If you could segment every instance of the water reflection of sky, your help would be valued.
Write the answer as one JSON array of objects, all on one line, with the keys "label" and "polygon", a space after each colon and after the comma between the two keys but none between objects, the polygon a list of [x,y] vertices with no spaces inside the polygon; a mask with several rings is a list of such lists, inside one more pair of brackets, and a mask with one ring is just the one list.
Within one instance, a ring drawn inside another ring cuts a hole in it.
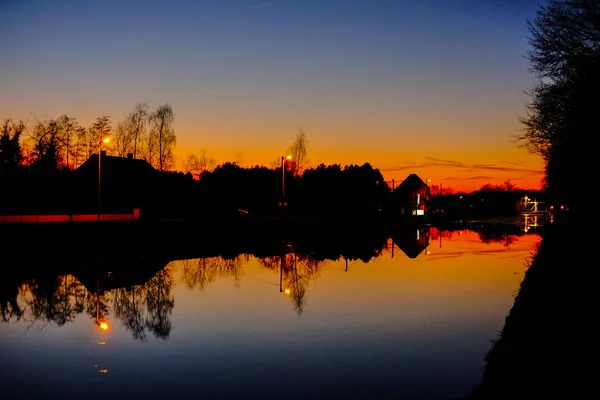
[{"label": "water reflection of sky", "polygon": [[[426,249],[413,260],[389,243],[379,256],[366,263],[355,260],[326,261],[319,263],[288,253],[280,283],[280,257],[259,260],[245,255],[232,260],[219,259],[176,261],[143,284],[106,291],[101,297],[100,313],[110,326],[105,332],[95,324],[97,301],[92,289],[85,289],[74,276],[62,277],[49,302],[34,302],[34,291],[40,298],[40,284],[21,284],[17,298],[24,314],[0,325],[1,389],[20,398],[30,394],[93,397],[140,395],[167,397],[190,395],[214,398],[246,396],[300,398],[319,394],[382,397],[450,398],[467,394],[481,377],[484,356],[500,332],[526,268],[526,262],[540,239],[535,235],[518,236],[506,241],[482,243],[477,233],[465,231],[440,238],[433,233]],[[59,327],[53,320],[68,321]],[[69,308],[63,304],[68,297]]]}]

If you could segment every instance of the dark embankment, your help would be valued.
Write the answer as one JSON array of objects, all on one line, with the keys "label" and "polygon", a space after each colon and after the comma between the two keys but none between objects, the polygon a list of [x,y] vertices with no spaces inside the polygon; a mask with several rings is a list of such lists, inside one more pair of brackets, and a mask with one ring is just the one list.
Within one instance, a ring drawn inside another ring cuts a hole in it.
[{"label": "dark embankment", "polygon": [[592,239],[584,227],[572,221],[559,221],[549,229],[530,265],[500,336],[486,356],[486,366],[482,380],[468,399],[585,398],[592,383],[591,374],[595,358],[593,349],[597,340],[592,340],[598,310],[592,301],[596,296],[596,283],[593,277],[596,264]]}]

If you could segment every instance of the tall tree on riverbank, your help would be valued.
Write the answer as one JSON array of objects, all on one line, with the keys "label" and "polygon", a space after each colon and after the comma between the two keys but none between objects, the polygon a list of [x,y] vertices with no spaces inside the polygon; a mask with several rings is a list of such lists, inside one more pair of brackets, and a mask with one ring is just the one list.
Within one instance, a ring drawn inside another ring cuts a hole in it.
[{"label": "tall tree on riverbank", "polygon": [[101,140],[110,134],[112,130],[111,122],[109,116],[102,116],[97,118],[95,122],[92,124],[88,130],[88,144],[89,148],[88,157],[95,153],[99,147]]},{"label": "tall tree on riverbank", "polygon": [[542,156],[545,162],[545,184],[556,200],[570,204],[575,208],[584,201],[581,191],[589,180],[588,174],[597,169],[593,162],[594,156],[589,141],[598,131],[597,107],[600,90],[600,0],[549,0],[548,4],[540,8],[534,21],[529,23],[531,49],[528,55],[531,70],[536,74],[537,81],[530,93],[531,101],[528,106],[529,112],[522,120],[524,129],[520,139],[526,143],[531,151]]},{"label": "tall tree on riverbank", "polygon": [[301,175],[304,170],[308,167],[308,151],[307,153],[308,140],[304,131],[301,129],[297,134],[294,142],[288,150],[292,158],[289,163],[291,170],[295,176]]},{"label": "tall tree on riverbank", "polygon": [[136,105],[134,111],[127,117],[133,138],[133,158],[136,158],[137,154],[138,144],[144,139],[146,132],[146,127],[148,120],[148,114],[149,102],[141,102]]},{"label": "tall tree on riverbank", "polygon": [[57,119],[50,119],[46,120],[38,120],[33,129],[33,133],[31,137],[33,144],[29,162],[32,170],[43,172],[50,172],[57,171],[60,167],[64,166],[63,162],[65,157],[64,150],[65,144],[62,136],[61,125]]},{"label": "tall tree on riverbank", "polygon": [[155,111],[150,114],[151,131],[148,136],[146,150],[146,161],[161,171],[171,169],[174,165],[173,149],[176,143],[176,136],[173,128],[174,114],[171,106],[167,103],[158,107]]},{"label": "tall tree on riverbank", "polygon": [[124,157],[131,153],[134,159],[138,154],[138,144],[143,143],[146,138],[146,128],[148,121],[148,102],[141,102],[135,105],[135,109],[124,118],[121,122],[117,123],[113,136],[114,148],[117,156]]},{"label": "tall tree on riverbank", "polygon": [[5,119],[0,129],[0,173],[11,173],[20,167],[22,162],[22,151],[20,143],[21,136],[25,130],[25,124],[21,121],[15,122],[10,119]]},{"label": "tall tree on riverbank", "polygon": [[133,154],[134,145],[134,141],[133,126],[132,121],[127,117],[122,121],[117,123],[114,133],[114,143],[116,154],[116,156],[123,157],[127,156],[127,154],[131,153]]}]

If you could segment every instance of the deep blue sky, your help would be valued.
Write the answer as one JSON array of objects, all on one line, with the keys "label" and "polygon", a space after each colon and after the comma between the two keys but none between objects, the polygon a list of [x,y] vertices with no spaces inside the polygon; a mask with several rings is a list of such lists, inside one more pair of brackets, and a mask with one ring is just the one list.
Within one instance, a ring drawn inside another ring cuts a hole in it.
[{"label": "deep blue sky", "polygon": [[526,21],[533,18],[541,2],[536,0],[477,1],[473,0],[253,0],[104,1],[0,1],[0,94],[0,116],[32,121],[34,115],[56,117],[66,112],[88,126],[96,116],[110,115],[115,124],[139,101],[148,100],[155,106],[169,101],[175,109],[179,156],[204,148],[220,162],[237,160],[245,164],[267,164],[284,152],[300,127],[308,136],[311,163],[371,163],[384,171],[387,178],[403,179],[411,171],[458,188],[512,180],[519,186],[538,186],[540,173],[540,160],[515,147],[513,137],[519,128],[518,117],[525,113],[526,91],[534,82],[525,58],[528,36]]}]

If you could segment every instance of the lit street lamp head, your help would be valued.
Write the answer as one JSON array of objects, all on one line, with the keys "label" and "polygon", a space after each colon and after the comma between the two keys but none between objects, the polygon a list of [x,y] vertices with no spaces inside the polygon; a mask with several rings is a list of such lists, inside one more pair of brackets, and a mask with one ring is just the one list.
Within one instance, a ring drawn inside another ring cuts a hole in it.
[{"label": "lit street lamp head", "polygon": [[106,137],[102,139],[102,143],[105,143],[106,144],[110,142],[110,138],[108,137]]}]

